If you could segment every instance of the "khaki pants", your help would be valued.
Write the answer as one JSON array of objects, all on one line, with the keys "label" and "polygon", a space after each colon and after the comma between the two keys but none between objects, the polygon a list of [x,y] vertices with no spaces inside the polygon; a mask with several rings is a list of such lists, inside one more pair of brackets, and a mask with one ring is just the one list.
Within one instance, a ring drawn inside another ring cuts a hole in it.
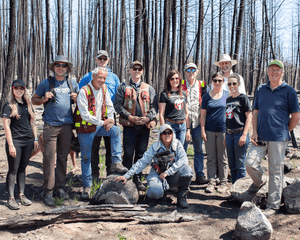
[{"label": "khaki pants", "polygon": [[[71,141],[72,137],[72,124],[57,126],[53,126],[45,123],[43,133],[44,146],[43,161],[44,184],[43,187],[45,193],[52,193],[54,187],[57,189],[65,186],[67,161],[67,157],[70,150]],[[55,155],[57,155],[56,168],[55,167]]]},{"label": "khaki pants", "polygon": [[288,142],[267,141],[265,146],[256,146],[252,143],[250,143],[249,151],[246,159],[245,164],[247,172],[250,176],[256,186],[260,186],[263,182],[262,178],[264,173],[261,167],[261,163],[263,158],[268,154],[269,176],[269,183],[268,196],[267,207],[275,209],[279,209],[281,204],[281,199],[283,186],[284,174],[284,164],[285,150],[287,146]]},{"label": "khaki pants", "polygon": [[226,157],[225,147],[223,142],[225,135],[225,133],[219,132],[214,132],[206,131],[207,138],[207,142],[205,142],[205,145],[207,157],[207,173],[208,179],[209,181],[214,180],[218,178],[222,181],[227,181],[228,169],[228,165]]}]

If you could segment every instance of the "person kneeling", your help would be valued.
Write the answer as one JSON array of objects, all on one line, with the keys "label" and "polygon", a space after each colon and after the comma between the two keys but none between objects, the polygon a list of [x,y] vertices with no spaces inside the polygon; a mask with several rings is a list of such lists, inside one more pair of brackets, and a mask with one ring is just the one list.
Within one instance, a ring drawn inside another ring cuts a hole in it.
[{"label": "person kneeling", "polygon": [[188,204],[186,200],[191,180],[193,176],[193,170],[188,164],[188,159],[181,142],[177,140],[170,125],[165,124],[160,127],[160,133],[157,141],[144,153],[143,157],[134,164],[125,175],[116,177],[115,180],[117,182],[122,181],[124,185],[134,174],[140,174],[150,163],[152,167],[147,179],[148,184],[147,197],[154,199],[158,199],[164,197],[164,192],[170,188],[178,187],[177,204],[182,208],[188,208]]}]

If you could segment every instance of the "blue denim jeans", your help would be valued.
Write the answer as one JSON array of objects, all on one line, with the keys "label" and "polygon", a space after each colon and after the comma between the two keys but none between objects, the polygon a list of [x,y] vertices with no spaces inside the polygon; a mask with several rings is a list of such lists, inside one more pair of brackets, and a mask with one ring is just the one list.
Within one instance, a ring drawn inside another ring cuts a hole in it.
[{"label": "blue denim jeans", "polygon": [[[163,182],[159,177],[159,176],[153,168],[151,168],[150,172],[147,178],[148,188],[147,193],[147,197],[154,199],[158,199],[164,196],[164,193]],[[193,176],[193,172],[191,167],[187,164],[183,164],[180,168],[173,176],[169,176],[166,178],[170,188],[178,187],[179,183],[180,177],[191,177]]]},{"label": "blue denim jeans", "polygon": [[239,140],[243,133],[244,132],[240,132],[238,133],[230,134],[226,133],[226,145],[228,161],[232,179],[232,184],[236,181],[241,178],[246,177],[246,171],[245,162],[247,151],[250,142],[249,133],[246,138],[246,143],[242,146],[239,145]]},{"label": "blue denim jeans", "polygon": [[121,154],[122,150],[121,149],[121,132],[120,128],[114,125],[113,125],[111,129],[107,132],[103,126],[98,126],[95,132],[93,133],[79,133],[77,134],[81,149],[81,161],[82,177],[83,187],[89,187],[92,185],[91,164],[91,158],[92,144],[95,136],[107,136],[111,138],[111,157],[112,163],[122,162]]},{"label": "blue denim jeans", "polygon": [[186,138],[186,122],[185,122],[182,124],[173,123],[166,121],[165,123],[170,125],[175,133],[176,137],[182,144],[184,146]]},{"label": "blue denim jeans", "polygon": [[[194,148],[194,168],[196,175],[196,177],[203,176],[204,176],[203,170],[204,166],[204,154],[202,148],[203,138],[202,140],[201,133],[201,129],[200,125],[195,128],[190,127],[192,128],[190,130],[193,144]],[[189,142],[186,142],[185,140],[184,148],[187,153],[187,150]]]},{"label": "blue denim jeans", "polygon": [[[126,168],[130,169],[132,165],[138,161],[143,155],[147,148],[149,140],[150,130],[145,126],[140,127],[142,128],[135,129],[135,127],[124,127],[123,130],[123,147],[124,151],[123,162],[123,166],[128,167]],[[137,180],[137,176],[135,175],[133,176],[135,182]],[[140,172],[139,177],[143,174],[141,173]]]}]

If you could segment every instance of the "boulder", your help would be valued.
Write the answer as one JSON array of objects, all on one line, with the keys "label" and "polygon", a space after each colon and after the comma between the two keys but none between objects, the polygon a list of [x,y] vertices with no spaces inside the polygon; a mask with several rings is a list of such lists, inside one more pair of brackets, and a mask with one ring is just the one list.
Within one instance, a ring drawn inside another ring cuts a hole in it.
[{"label": "boulder", "polygon": [[294,165],[293,164],[289,162],[285,162],[284,165],[284,174],[288,173],[293,170],[294,170]]},{"label": "boulder", "polygon": [[91,200],[91,204],[96,204],[94,205],[101,204],[136,204],[139,198],[139,194],[135,184],[134,184],[132,180],[127,181],[124,185],[122,182],[114,182],[114,180],[117,176],[121,176],[118,174],[110,174],[103,182],[100,187],[96,192],[94,196]]},{"label": "boulder", "polygon": [[290,213],[300,213],[300,178],[296,178],[291,185],[290,185],[283,189],[283,198],[286,211]]},{"label": "boulder", "polygon": [[262,187],[260,189],[257,193],[250,193],[248,190],[250,186],[253,182],[251,178],[247,177],[244,178],[240,179],[239,179],[233,184],[230,190],[231,194],[234,198],[240,202],[244,203],[242,202],[248,201],[253,203],[263,208],[265,207],[267,199],[268,187],[268,177],[266,180],[266,184]]},{"label": "boulder", "polygon": [[232,238],[245,240],[263,240],[270,239],[273,232],[273,230],[272,226],[268,220],[262,212],[253,203],[247,201],[242,204],[242,205],[239,211],[235,230],[232,236]]}]

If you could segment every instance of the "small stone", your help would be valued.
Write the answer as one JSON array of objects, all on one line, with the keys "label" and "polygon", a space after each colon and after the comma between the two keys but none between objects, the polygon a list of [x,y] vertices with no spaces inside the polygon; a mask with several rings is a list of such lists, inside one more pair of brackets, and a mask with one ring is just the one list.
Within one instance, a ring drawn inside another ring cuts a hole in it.
[{"label": "small stone", "polygon": [[289,162],[285,162],[284,165],[284,174],[288,173],[293,170],[294,170],[294,165],[293,164]]}]

